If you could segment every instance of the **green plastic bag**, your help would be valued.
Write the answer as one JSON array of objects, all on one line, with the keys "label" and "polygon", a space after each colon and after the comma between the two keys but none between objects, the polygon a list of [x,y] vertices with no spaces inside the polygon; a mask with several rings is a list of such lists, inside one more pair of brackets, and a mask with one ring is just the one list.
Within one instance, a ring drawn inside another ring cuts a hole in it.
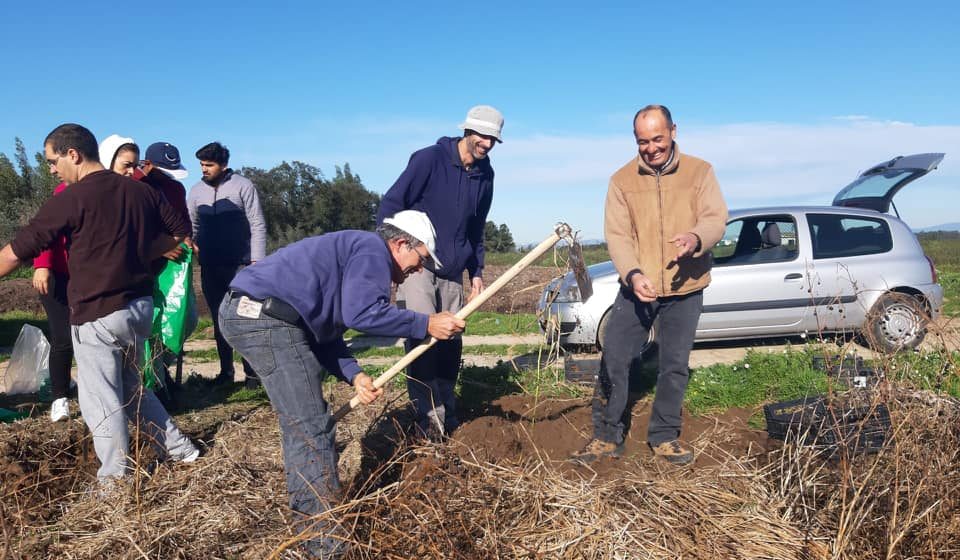
[{"label": "green plastic bag", "polygon": [[185,341],[197,324],[195,297],[192,286],[193,251],[183,243],[184,255],[177,261],[167,260],[163,269],[154,281],[154,302],[152,336],[145,342],[144,385],[151,390],[162,384],[162,380],[155,372],[155,358],[161,357],[166,350],[177,356],[181,352]]}]

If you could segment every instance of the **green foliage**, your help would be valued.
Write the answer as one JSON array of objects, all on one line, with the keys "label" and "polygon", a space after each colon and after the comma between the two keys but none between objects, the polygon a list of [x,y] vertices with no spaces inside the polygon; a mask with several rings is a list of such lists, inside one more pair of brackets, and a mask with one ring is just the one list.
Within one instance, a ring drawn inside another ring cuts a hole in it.
[{"label": "green foliage", "polygon": [[487,221],[484,230],[484,248],[487,253],[511,253],[517,249],[511,233],[506,223],[498,225],[491,221]]},{"label": "green foliage", "polygon": [[291,163],[284,162],[268,171],[251,167],[242,168],[241,173],[257,185],[268,233],[268,250],[272,251],[280,247],[310,236],[347,229],[372,230],[375,225],[375,218],[380,196],[364,187],[359,176],[352,173],[348,164],[336,168],[336,175],[332,181],[325,179],[319,168],[300,162],[295,161]]},{"label": "green foliage", "polygon": [[27,223],[45,201],[49,199],[57,182],[51,174],[42,154],[35,155],[36,166],[31,165],[25,146],[20,139],[16,137],[14,158],[12,162],[5,154],[0,153],[0,245],[10,241],[18,229]]}]

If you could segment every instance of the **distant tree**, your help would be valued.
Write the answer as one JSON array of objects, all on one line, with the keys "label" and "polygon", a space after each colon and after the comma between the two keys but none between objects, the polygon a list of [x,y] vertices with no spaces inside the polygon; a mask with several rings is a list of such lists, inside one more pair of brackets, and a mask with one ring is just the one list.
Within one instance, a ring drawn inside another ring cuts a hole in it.
[{"label": "distant tree", "polygon": [[51,195],[57,181],[51,173],[43,155],[38,153],[35,157],[36,167],[31,164],[24,145],[20,139],[16,137],[13,163],[5,154],[0,153],[0,242],[5,243],[12,239],[17,230],[25,224]]},{"label": "distant tree", "polygon": [[484,249],[488,252],[496,252],[499,240],[499,229],[495,223],[491,221],[487,221],[485,224],[484,233]]},{"label": "distant tree", "polygon": [[513,252],[516,248],[515,243],[507,225],[505,224],[498,225],[492,221],[486,221],[484,231],[484,247],[487,252]]},{"label": "distant tree", "polygon": [[515,249],[515,244],[511,233],[506,224],[500,224],[498,231],[498,237],[497,252],[513,252]]},{"label": "distant tree", "polygon": [[284,162],[270,170],[248,167],[242,168],[241,173],[252,180],[257,186],[268,232],[268,249],[272,250],[305,237],[346,229],[372,230],[375,224],[375,216],[380,196],[364,188],[359,176],[352,173],[348,164],[336,168],[336,175],[333,181],[325,179],[320,169],[302,162],[295,161],[290,163]]}]

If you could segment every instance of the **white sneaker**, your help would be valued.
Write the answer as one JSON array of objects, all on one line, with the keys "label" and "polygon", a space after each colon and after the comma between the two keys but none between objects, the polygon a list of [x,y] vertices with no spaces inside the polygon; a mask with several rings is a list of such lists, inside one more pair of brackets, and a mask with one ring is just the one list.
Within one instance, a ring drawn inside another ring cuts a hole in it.
[{"label": "white sneaker", "polygon": [[58,398],[52,402],[50,410],[50,418],[52,422],[57,422],[70,419],[69,402],[67,398]]},{"label": "white sneaker", "polygon": [[178,461],[185,463],[193,463],[199,458],[200,454],[200,448],[194,447],[191,451],[181,457]]}]

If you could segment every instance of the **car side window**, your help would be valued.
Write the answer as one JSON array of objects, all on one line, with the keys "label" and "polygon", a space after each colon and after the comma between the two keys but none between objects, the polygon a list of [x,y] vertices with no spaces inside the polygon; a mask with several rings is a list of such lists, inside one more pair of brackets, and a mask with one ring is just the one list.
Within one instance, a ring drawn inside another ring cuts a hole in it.
[{"label": "car side window", "polygon": [[788,215],[772,215],[768,216],[753,216],[729,222],[723,237],[712,249],[715,265],[722,266],[783,262],[796,259],[799,253],[795,219]]},{"label": "car side window", "polygon": [[884,219],[836,214],[807,214],[807,220],[809,225],[814,259],[845,257],[883,253],[892,250],[892,237],[887,223]]}]

